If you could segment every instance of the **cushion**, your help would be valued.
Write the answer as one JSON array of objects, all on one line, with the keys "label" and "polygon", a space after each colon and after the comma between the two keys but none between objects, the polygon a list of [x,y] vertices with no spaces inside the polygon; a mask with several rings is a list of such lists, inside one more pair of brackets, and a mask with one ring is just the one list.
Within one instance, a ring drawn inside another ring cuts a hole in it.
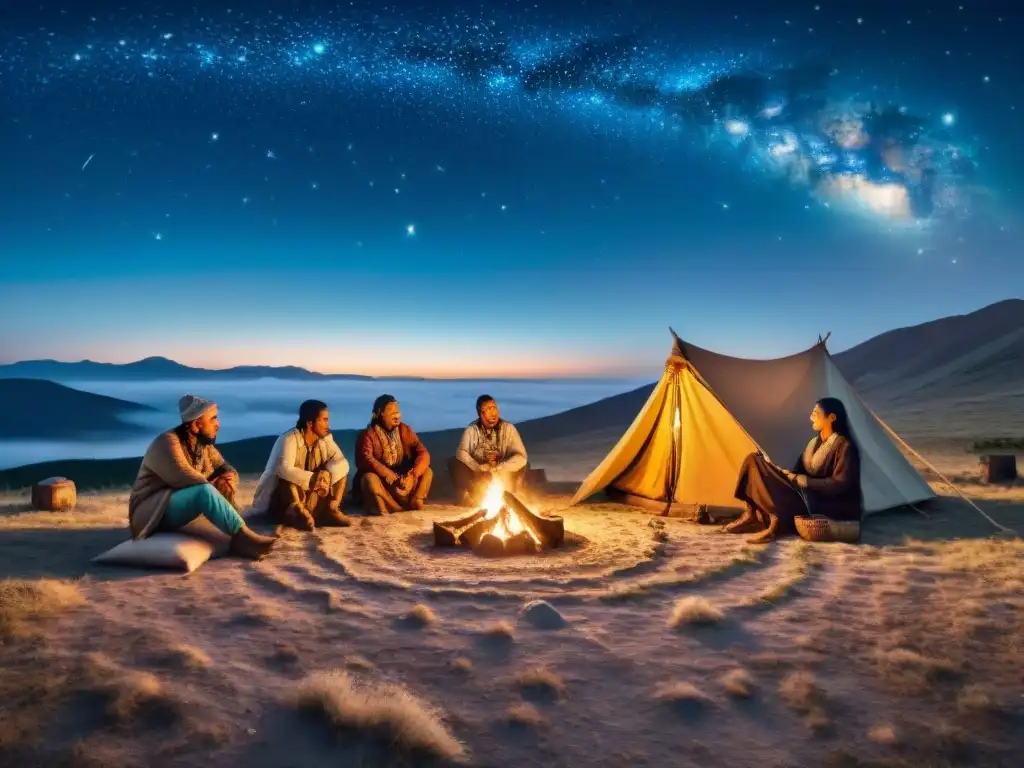
[{"label": "cushion", "polygon": [[168,533],[160,532],[145,539],[125,541],[93,559],[94,563],[123,565],[144,568],[159,568],[183,571],[189,574],[213,556],[215,546],[206,540],[178,533]]},{"label": "cushion", "polygon": [[158,568],[182,571],[190,573],[210,559],[226,554],[230,545],[230,536],[220,531],[205,518],[201,517],[175,532],[158,532],[145,539],[125,541],[93,559],[95,563],[122,565],[143,568]]}]

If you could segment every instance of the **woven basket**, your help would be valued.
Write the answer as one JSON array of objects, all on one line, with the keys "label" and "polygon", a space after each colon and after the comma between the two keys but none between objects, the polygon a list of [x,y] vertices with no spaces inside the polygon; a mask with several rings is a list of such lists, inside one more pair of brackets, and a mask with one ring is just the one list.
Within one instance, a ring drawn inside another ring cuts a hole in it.
[{"label": "woven basket", "polygon": [[821,542],[857,542],[860,538],[860,521],[835,521],[823,516],[817,515],[815,516],[797,516],[794,521],[797,532],[800,537],[808,541]]},{"label": "woven basket", "polygon": [[31,504],[34,509],[44,511],[59,511],[73,508],[77,502],[76,486],[73,481],[62,477],[52,477],[33,485],[31,493]]},{"label": "woven basket", "polygon": [[798,516],[794,518],[795,525],[798,535],[805,540],[815,542],[822,542],[831,541],[830,522],[828,519],[822,516]]},{"label": "woven basket", "polygon": [[837,521],[829,520],[829,527],[832,540],[839,542],[856,542],[860,540],[861,530],[861,525],[859,521]]}]

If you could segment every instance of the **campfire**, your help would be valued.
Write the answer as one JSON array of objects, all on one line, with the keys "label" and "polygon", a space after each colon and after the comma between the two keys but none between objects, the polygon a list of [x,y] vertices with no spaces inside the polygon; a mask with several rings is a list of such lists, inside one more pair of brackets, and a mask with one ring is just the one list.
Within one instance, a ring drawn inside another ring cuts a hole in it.
[{"label": "campfire", "polygon": [[530,510],[513,494],[505,489],[496,477],[490,484],[480,509],[465,518],[444,522],[435,522],[433,527],[436,546],[453,546],[467,548],[480,555],[493,556],[536,553],[544,548],[560,548],[564,539],[564,526],[562,517],[540,517]]}]

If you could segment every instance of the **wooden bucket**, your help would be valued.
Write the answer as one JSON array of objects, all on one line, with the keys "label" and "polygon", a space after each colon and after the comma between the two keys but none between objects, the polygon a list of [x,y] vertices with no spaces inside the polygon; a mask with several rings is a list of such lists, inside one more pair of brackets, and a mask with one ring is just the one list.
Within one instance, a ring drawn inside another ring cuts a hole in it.
[{"label": "wooden bucket", "polygon": [[67,478],[59,477],[52,477],[34,484],[31,491],[31,504],[34,509],[42,511],[61,511],[73,508],[77,502],[77,495],[75,483]]}]

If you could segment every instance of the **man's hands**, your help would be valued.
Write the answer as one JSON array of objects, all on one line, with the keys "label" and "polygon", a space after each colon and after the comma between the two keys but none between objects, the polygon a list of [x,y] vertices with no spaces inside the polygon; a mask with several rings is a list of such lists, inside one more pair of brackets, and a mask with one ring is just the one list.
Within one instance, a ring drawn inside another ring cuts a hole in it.
[{"label": "man's hands", "polygon": [[230,470],[216,477],[211,483],[219,493],[225,496],[233,495],[237,490],[239,481],[239,477],[236,471]]},{"label": "man's hands", "polygon": [[324,470],[319,470],[312,479],[309,490],[315,493],[319,496],[323,497],[327,496],[331,489],[331,477],[330,473]]},{"label": "man's hands", "polygon": [[403,475],[399,475],[395,474],[394,478],[391,482],[392,486],[402,495],[406,495],[412,491],[416,485],[416,477],[411,471]]}]

